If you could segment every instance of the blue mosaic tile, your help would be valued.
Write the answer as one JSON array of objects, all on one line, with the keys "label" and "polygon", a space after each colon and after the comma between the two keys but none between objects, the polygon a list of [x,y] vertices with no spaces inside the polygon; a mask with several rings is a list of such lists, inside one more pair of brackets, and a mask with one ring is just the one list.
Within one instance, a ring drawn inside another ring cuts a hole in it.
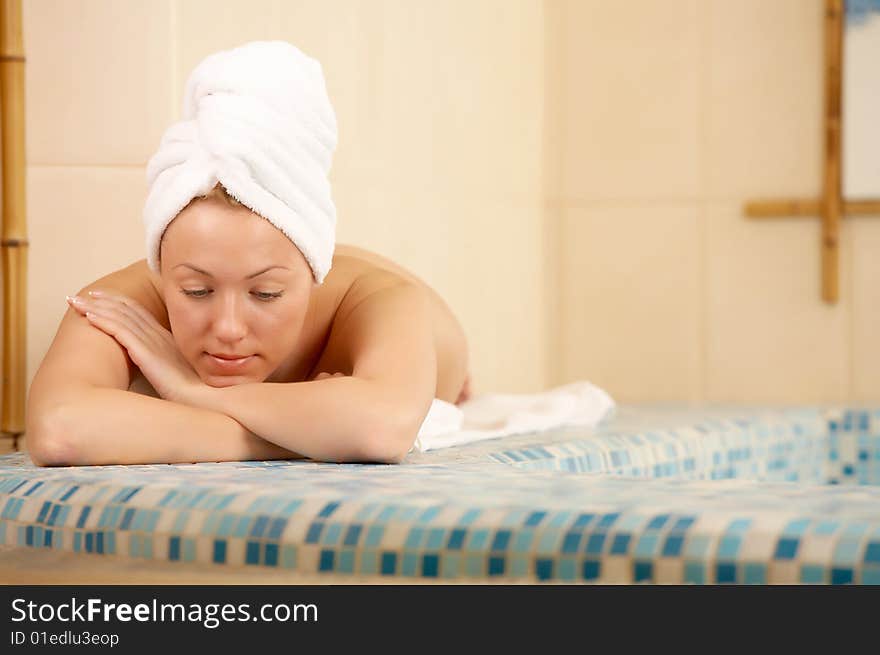
[{"label": "blue mosaic tile", "polygon": [[[632,558],[630,569],[609,568],[609,582],[649,582],[661,558],[682,562],[684,583],[765,584],[770,560],[794,565],[774,568],[774,581],[808,584],[867,584],[880,567],[880,409],[851,411],[833,430],[831,414],[816,408],[742,408],[721,410],[637,409],[621,407],[613,422],[599,431],[555,430],[469,446],[463,464],[458,449],[415,454],[400,466],[326,465],[310,461],[226,462],[185,465],[37,468],[19,454],[0,456],[0,541],[18,548],[57,548],[103,555],[115,553],[117,531],[125,533],[122,557],[265,567],[328,567],[335,573],[384,574],[432,579],[535,579],[539,581],[595,582],[604,556]],[[741,562],[743,542],[753,523],[775,540],[768,562]],[[833,553],[826,566],[800,560],[820,538]],[[310,556],[298,563],[297,546],[308,545]],[[185,533],[207,539],[201,552]],[[723,481],[748,477],[750,485],[732,486]]]}]

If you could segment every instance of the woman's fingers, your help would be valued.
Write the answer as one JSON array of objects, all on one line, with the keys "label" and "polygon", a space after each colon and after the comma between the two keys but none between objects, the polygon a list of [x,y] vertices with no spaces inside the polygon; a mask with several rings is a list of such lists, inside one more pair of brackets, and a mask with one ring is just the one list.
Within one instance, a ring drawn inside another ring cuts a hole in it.
[{"label": "woman's fingers", "polygon": [[147,334],[154,333],[160,327],[154,317],[148,312],[138,303],[128,297],[113,295],[98,291],[90,291],[89,294],[91,303],[96,307],[109,307],[124,314],[141,329],[142,333]]}]

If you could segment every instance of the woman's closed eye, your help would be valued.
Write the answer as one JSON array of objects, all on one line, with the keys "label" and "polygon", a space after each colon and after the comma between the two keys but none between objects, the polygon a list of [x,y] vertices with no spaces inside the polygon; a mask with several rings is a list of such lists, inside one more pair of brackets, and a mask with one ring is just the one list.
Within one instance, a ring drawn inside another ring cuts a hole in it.
[{"label": "woman's closed eye", "polygon": [[[212,290],[204,289],[181,289],[181,292],[185,295],[195,298],[203,298],[210,294]],[[261,300],[267,301],[271,301],[281,297],[283,295],[283,291],[277,292],[254,292],[254,295]]]}]

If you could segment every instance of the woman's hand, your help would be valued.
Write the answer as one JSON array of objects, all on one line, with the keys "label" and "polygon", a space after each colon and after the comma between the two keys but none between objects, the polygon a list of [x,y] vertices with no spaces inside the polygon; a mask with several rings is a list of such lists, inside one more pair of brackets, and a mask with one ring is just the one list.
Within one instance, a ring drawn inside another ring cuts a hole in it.
[{"label": "woman's hand", "polygon": [[195,404],[194,400],[206,385],[178,350],[171,333],[156,321],[155,317],[137,302],[127,297],[108,294],[98,291],[89,291],[89,298],[67,297],[68,303],[94,326],[112,337],[127,350],[129,357],[162,398],[185,404]]}]

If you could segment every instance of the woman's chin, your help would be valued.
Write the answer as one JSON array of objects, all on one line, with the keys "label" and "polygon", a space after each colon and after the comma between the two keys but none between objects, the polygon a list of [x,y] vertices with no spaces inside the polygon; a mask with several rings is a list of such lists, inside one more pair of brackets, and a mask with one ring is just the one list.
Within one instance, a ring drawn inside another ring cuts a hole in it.
[{"label": "woman's chin", "polygon": [[202,375],[202,381],[209,386],[217,388],[228,387],[256,381],[249,376],[241,375]]}]

